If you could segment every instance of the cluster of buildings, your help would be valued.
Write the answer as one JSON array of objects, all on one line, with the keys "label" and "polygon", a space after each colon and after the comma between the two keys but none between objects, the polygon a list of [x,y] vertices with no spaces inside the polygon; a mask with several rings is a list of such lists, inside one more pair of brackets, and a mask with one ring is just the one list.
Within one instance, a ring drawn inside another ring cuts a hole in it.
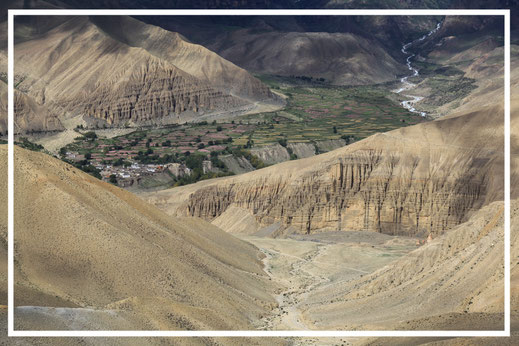
[{"label": "cluster of buildings", "polygon": [[[114,153],[109,152],[104,157],[99,154],[92,154],[89,160],[90,164],[100,171],[103,180],[108,181],[113,174],[116,177],[118,185],[124,187],[131,186],[137,183],[144,177],[163,173],[168,171],[176,177],[181,177],[190,175],[193,171],[182,163],[152,164],[142,164],[134,161],[131,157],[130,152],[118,153],[114,155]],[[66,152],[66,159],[77,162],[85,160],[85,155],[72,152]],[[211,161],[207,160],[202,163],[203,174],[213,171],[213,166]],[[114,165],[112,161],[121,158],[132,165]]]},{"label": "cluster of buildings", "polygon": [[151,175],[164,172],[165,168],[165,165],[149,164],[141,164],[133,162],[130,166],[126,167],[121,165],[122,166],[115,166],[111,164],[107,164],[97,163],[93,165],[101,171],[101,175],[104,179],[108,180],[111,175],[115,175],[119,179],[133,179],[138,178],[144,176]]}]

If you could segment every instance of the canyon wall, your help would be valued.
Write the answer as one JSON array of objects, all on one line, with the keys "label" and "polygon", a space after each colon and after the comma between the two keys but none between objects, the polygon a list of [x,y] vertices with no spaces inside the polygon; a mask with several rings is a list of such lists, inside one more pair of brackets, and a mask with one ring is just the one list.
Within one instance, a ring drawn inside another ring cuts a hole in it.
[{"label": "canyon wall", "polygon": [[[104,120],[109,124],[123,124],[128,121],[137,122],[150,121],[169,116],[177,116],[182,113],[189,111],[193,113],[238,107],[246,105],[246,102],[217,90],[168,64],[162,63],[153,57],[134,71],[127,71],[130,76],[122,75],[123,82],[118,81],[121,77],[116,78],[94,92],[83,95],[80,107],[87,116]],[[69,101],[68,104],[76,101]]]},{"label": "canyon wall", "polygon": [[463,159],[463,155],[451,157],[437,167],[430,166],[427,161],[406,153],[392,153],[387,151],[360,149],[339,158],[336,162],[299,177],[262,177],[243,184],[237,182],[226,185],[217,184],[195,191],[180,209],[181,213],[211,220],[219,216],[231,206],[237,206],[251,211],[260,223],[266,226],[278,220],[286,227],[299,233],[310,233],[316,230],[362,230],[382,232],[388,234],[421,235],[429,233],[436,235],[462,222],[468,213],[481,207],[486,190],[487,178],[490,160],[479,156]]}]

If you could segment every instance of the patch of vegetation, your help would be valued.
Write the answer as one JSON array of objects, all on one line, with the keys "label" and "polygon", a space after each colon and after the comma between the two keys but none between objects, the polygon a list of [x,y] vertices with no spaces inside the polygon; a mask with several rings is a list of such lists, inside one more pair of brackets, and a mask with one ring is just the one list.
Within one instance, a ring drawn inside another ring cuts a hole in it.
[{"label": "patch of vegetation", "polygon": [[31,142],[31,141],[24,137],[20,137],[17,141],[13,142],[17,145],[23,148],[33,151],[41,152],[44,151],[44,147],[42,145]]},{"label": "patch of vegetation", "polygon": [[239,148],[232,150],[232,154],[236,157],[242,157],[248,160],[255,169],[260,169],[268,166],[260,159],[260,158],[255,155],[251,154],[250,151],[243,149],[237,149]]},{"label": "patch of vegetation", "polygon": [[441,75],[447,77],[460,76],[464,75],[464,72],[455,66],[449,65],[440,65],[428,62],[413,61],[413,66],[418,67],[421,77],[428,77]]},{"label": "patch of vegetation", "polygon": [[476,81],[475,79],[463,77],[455,78],[432,77],[426,80],[424,84],[433,90],[430,96],[423,102],[433,106],[440,106],[445,104],[465,97],[470,94],[470,92],[477,88]]}]

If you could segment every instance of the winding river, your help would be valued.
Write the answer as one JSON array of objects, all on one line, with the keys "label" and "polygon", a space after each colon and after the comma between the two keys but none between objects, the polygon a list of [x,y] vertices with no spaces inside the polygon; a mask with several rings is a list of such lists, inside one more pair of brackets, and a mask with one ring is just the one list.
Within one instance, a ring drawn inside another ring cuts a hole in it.
[{"label": "winding river", "polygon": [[[434,29],[429,32],[421,37],[415,40],[410,42],[403,45],[401,51],[405,54],[409,54],[406,59],[408,69],[413,73],[401,78],[400,81],[402,85],[399,89],[395,90],[395,93],[399,94],[407,91],[415,87],[417,85],[408,81],[409,77],[414,77],[419,75],[419,70],[412,65],[412,60],[416,55],[408,52],[408,48],[415,44],[424,40],[432,35],[440,29],[442,22],[439,22]],[[402,95],[410,98],[401,102],[402,106],[407,109],[411,112],[420,114],[424,118],[427,112],[417,111],[414,106],[418,102],[424,98],[421,96],[411,95],[406,93]]]}]

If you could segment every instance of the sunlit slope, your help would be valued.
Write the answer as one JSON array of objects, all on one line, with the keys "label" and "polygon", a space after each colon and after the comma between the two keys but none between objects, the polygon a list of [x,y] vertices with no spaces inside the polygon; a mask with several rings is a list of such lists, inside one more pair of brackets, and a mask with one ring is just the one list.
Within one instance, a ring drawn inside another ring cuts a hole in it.
[{"label": "sunlit slope", "polygon": [[265,85],[243,70],[201,46],[188,43],[180,35],[128,18],[122,18],[98,25],[96,20],[88,17],[64,17],[59,21],[48,23],[41,20],[23,21],[17,27],[16,62],[16,73],[21,77],[17,87],[35,99],[38,103],[46,105],[59,114],[81,114],[102,125],[124,125],[143,122],[152,124],[179,121],[180,115],[184,115],[186,120],[208,112],[249,108],[256,102],[277,100]]},{"label": "sunlit slope", "polygon": [[[378,328],[387,329],[398,328],[423,330],[431,328],[456,330],[461,329],[502,329],[504,305],[503,300],[504,276],[503,267],[504,241],[503,202],[496,202],[480,210],[470,217],[469,221],[456,227],[449,232],[374,273],[353,281],[343,283],[317,290],[310,295],[304,316],[318,328],[325,329]],[[517,258],[519,248],[516,224],[518,213],[518,204],[514,202],[512,208],[512,258]],[[512,303],[516,312],[518,292],[513,290]],[[514,259],[512,269],[514,283],[517,278],[517,267]],[[450,320],[450,326],[444,323]]]},{"label": "sunlit slope", "polygon": [[[85,308],[103,310],[91,314],[86,310],[83,322],[75,327],[87,329],[95,325],[103,327],[102,316],[109,310],[118,317],[104,327],[116,326],[125,329],[227,329],[250,328],[249,322],[264,314],[274,302],[269,293],[271,287],[262,269],[260,252],[252,246],[236,239],[217,228],[199,219],[183,220],[172,218],[127,192],[98,180],[50,156],[17,148],[15,154],[15,246],[16,250],[15,301],[16,306],[42,306],[46,309],[20,308],[19,323],[34,328],[40,328],[31,321],[31,314],[51,314],[56,323],[54,328],[67,328],[66,322],[53,307]],[[6,162],[7,146],[1,146],[0,153]],[[6,231],[4,227],[2,251],[5,255]],[[83,316],[83,311],[74,309],[68,313]],[[89,319],[97,315],[102,320],[95,322]],[[3,199],[2,210],[6,210],[7,201]],[[4,213],[2,225],[7,225]],[[1,176],[6,177],[5,165]],[[49,328],[46,322],[39,327]],[[5,184],[2,193],[6,195]]]},{"label": "sunlit slope", "polygon": [[92,21],[102,30],[117,40],[133,47],[139,47],[162,60],[170,62],[180,69],[201,80],[210,83],[213,87],[223,90],[228,93],[256,101],[273,99],[273,95],[265,85],[241,68],[201,45],[191,43],[184,37],[178,33],[165,30],[153,25],[146,24],[133,18],[124,16],[92,17]]}]

